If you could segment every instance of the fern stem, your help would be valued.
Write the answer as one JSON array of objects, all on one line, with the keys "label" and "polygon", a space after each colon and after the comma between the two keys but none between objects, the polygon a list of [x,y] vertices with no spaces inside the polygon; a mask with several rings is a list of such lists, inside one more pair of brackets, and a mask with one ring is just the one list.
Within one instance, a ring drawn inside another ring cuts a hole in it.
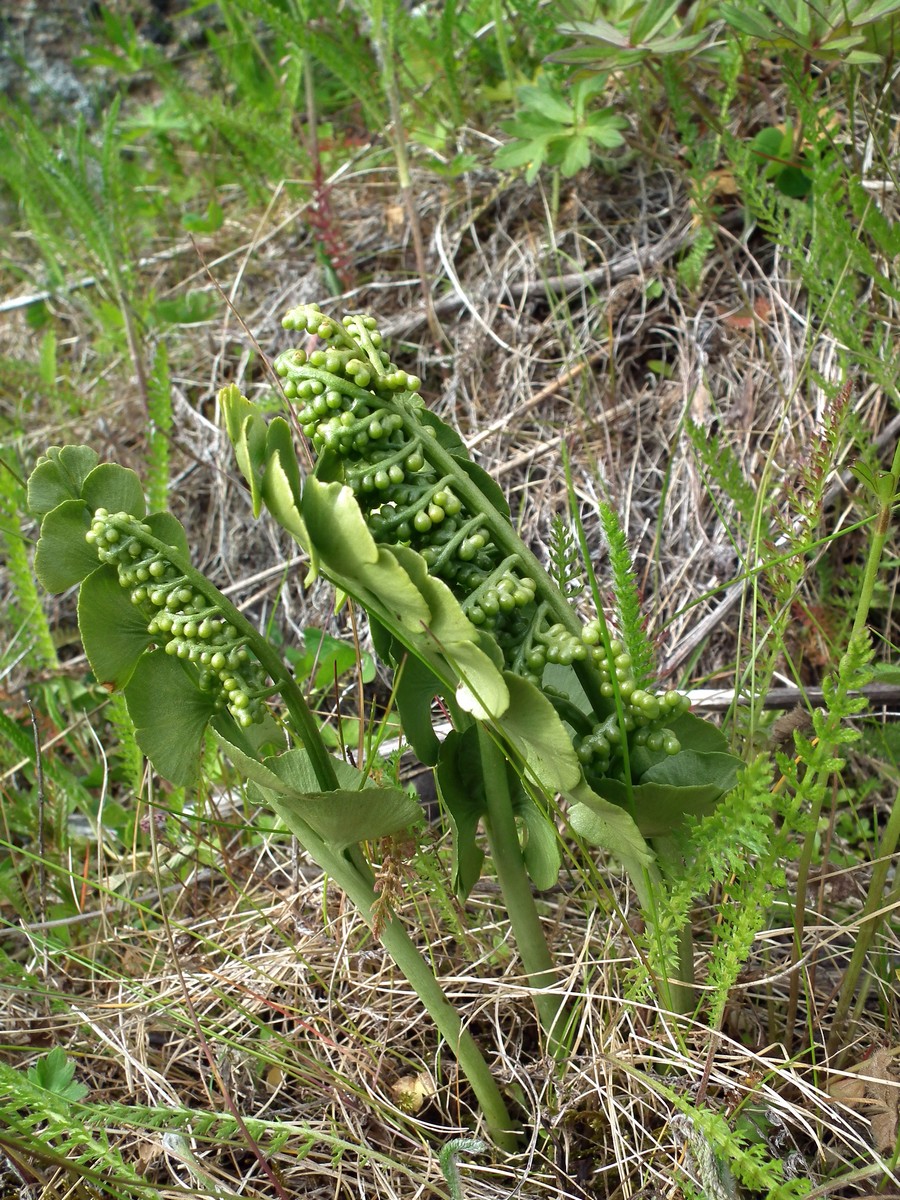
[{"label": "fern stem", "polygon": [[486,801],[485,830],[516,943],[531,986],[538,990],[535,1000],[541,1025],[548,1039],[550,1053],[557,1058],[566,1050],[561,1037],[567,1023],[562,999],[546,990],[557,982],[557,974],[538,913],[521,851],[508,782],[506,756],[483,725],[478,725],[478,743]]},{"label": "fern stem", "polygon": [[[518,1147],[518,1134],[498,1087],[482,1054],[472,1036],[463,1026],[459,1015],[447,999],[421,952],[397,917],[393,915],[384,925],[379,935],[382,944],[414,990],[456,1058],[475,1094],[492,1137],[499,1148],[512,1154]],[[274,809],[312,857],[346,894],[370,926],[374,925],[373,908],[377,900],[369,867],[358,855],[353,862],[347,855],[337,853],[303,820],[291,805],[280,806],[276,797],[272,803]]]},{"label": "fern stem", "polygon": [[[434,974],[430,971],[420,951],[398,919],[392,918],[380,932],[381,942],[416,993],[458,1061],[475,1094],[492,1136],[499,1147],[512,1153],[517,1147],[515,1128],[490,1069],[471,1035],[464,1029],[458,1013],[447,1000]],[[217,606],[223,617],[244,636],[258,661],[273,679],[285,703],[295,731],[308,755],[322,791],[336,791],[338,782],[331,757],[303,693],[276,651],[234,605],[172,548],[149,535],[141,535],[145,544],[152,547],[185,575],[191,587]],[[374,923],[372,909],[377,899],[370,870],[357,846],[340,855],[288,806],[280,806],[275,798],[271,805],[318,865],[343,889],[371,927]]]}]

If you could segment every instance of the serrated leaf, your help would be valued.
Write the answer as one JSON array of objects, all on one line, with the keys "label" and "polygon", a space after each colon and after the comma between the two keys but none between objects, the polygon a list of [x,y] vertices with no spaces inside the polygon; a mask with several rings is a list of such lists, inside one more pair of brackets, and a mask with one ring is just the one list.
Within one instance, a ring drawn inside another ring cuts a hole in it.
[{"label": "serrated leaf", "polygon": [[626,125],[622,119],[617,118],[605,118],[601,121],[593,121],[584,127],[584,135],[605,149],[614,149],[624,145],[624,138],[620,131]]},{"label": "serrated leaf", "polygon": [[105,563],[85,579],[80,590],[78,605],[78,621],[83,645],[93,672],[98,682],[118,688],[124,687],[132,675],[141,656],[153,641],[147,630],[147,619],[131,601],[129,592],[119,584],[117,568]]},{"label": "serrated leaf", "polygon": [[91,517],[82,499],[66,500],[46,514],[43,520],[34,560],[35,573],[43,586],[51,593],[62,592],[86,578],[98,565],[97,550],[84,539],[91,525]]},{"label": "serrated leaf", "polygon": [[579,134],[567,139],[565,150],[560,166],[561,173],[564,177],[568,178],[590,165],[591,155],[589,140],[583,135]]},{"label": "serrated leaf", "polygon": [[513,119],[501,123],[501,130],[510,136],[527,141],[533,141],[542,142],[568,132],[568,127],[561,129],[557,122],[549,120],[538,113],[523,112]]},{"label": "serrated leaf", "polygon": [[94,468],[85,478],[82,489],[82,496],[92,515],[98,508],[104,508],[112,514],[124,512],[138,518],[143,518],[146,508],[143,490],[139,477],[133,470],[112,463],[104,463]]},{"label": "serrated leaf", "polygon": [[29,511],[35,516],[42,517],[66,501],[81,498],[83,481],[98,463],[98,455],[89,446],[50,447],[38,461],[28,480],[27,489],[27,503]]},{"label": "serrated leaf", "polygon": [[494,166],[499,170],[514,170],[523,166],[536,165],[538,170],[545,160],[548,140],[538,141],[529,140],[512,142],[498,150],[494,158]]},{"label": "serrated leaf", "polygon": [[199,773],[201,745],[205,730],[216,710],[212,694],[201,692],[196,671],[159,649],[141,657],[125,690],[126,703],[135,728],[137,742],[159,775],[177,785],[186,787],[195,781]]},{"label": "serrated leaf", "polygon": [[517,99],[522,106],[540,115],[548,121],[558,126],[564,126],[571,125],[575,119],[574,109],[559,96],[542,87],[526,85],[519,88],[517,92]]}]

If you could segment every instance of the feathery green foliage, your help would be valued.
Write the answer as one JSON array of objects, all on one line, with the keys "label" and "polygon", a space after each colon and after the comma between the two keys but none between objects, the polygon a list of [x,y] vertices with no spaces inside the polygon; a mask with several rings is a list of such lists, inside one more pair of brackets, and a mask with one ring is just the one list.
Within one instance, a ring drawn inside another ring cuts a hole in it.
[{"label": "feathery green foliage", "polygon": [[[738,520],[737,527],[732,529],[732,541],[743,548],[748,544],[757,514],[759,492],[753,482],[747,478],[744,468],[730,443],[720,434],[711,432],[688,418],[683,423],[693,449],[704,469],[708,491],[714,484],[732,504]],[[731,526],[731,515],[713,497],[719,520],[727,527]]]},{"label": "feathery green foliage", "polygon": [[28,665],[37,670],[52,669],[57,665],[57,655],[46,614],[35,584],[35,579],[27,548],[27,542],[21,527],[19,515],[23,509],[24,489],[4,463],[0,460],[0,545],[3,549],[8,579],[13,591],[12,622],[19,627],[19,641],[24,643]]},{"label": "feathery green foliage", "polygon": [[26,1162],[31,1160],[60,1170],[74,1188],[90,1188],[96,1196],[145,1199],[158,1191],[124,1156],[110,1133],[110,1122],[101,1116],[102,1111],[79,1102],[85,1090],[72,1080],[73,1064],[66,1063],[62,1048],[57,1048],[27,1071],[14,1069],[0,1060],[0,1116],[11,1147],[22,1154]]},{"label": "feathery green foliage", "polygon": [[583,594],[585,586],[577,541],[572,530],[559,514],[554,514],[549,535],[548,546],[549,574],[565,597],[572,602]]},{"label": "feathery green foliage", "polygon": [[60,129],[54,137],[19,109],[4,109],[5,122],[0,128],[0,164],[5,185],[14,192],[42,257],[46,281],[53,290],[64,291],[74,283],[72,272],[88,270],[96,277],[98,287],[119,306],[130,293],[138,228],[151,209],[146,197],[134,189],[133,169],[126,161],[118,101],[111,105],[95,144],[82,121],[71,130]]},{"label": "feathery green foliage", "polygon": [[608,548],[614,595],[617,632],[631,660],[635,678],[642,687],[654,677],[654,655],[651,643],[646,631],[636,576],[626,538],[617,514],[608,504],[600,502],[599,514]]}]

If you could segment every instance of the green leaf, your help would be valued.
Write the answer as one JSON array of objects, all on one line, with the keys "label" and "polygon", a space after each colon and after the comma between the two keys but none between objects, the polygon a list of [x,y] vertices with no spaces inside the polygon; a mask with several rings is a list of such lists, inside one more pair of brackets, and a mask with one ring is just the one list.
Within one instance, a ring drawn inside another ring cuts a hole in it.
[{"label": "green leaf", "polygon": [[813,184],[812,178],[804,171],[798,167],[790,166],[780,172],[776,179],[776,186],[782,194],[791,198],[804,198],[811,192]]},{"label": "green leaf", "polygon": [[624,139],[620,131],[626,124],[620,117],[604,117],[602,113],[598,115],[583,127],[584,135],[604,148],[611,149],[617,148],[624,144]]},{"label": "green leaf", "polygon": [[635,881],[641,880],[645,869],[653,863],[653,854],[635,823],[624,808],[610,802],[597,794],[582,780],[578,787],[566,796],[571,801],[568,816],[572,829],[590,843],[606,850],[615,855]]},{"label": "green leaf", "polygon": [[225,419],[226,428],[239,467],[250,488],[254,518],[258,517],[262,506],[261,478],[266,466],[266,423],[253,404],[241,394],[236,385],[232,384],[220,390],[217,397]]},{"label": "green leaf", "polygon": [[318,571],[318,555],[312,543],[301,511],[303,486],[294,448],[290,427],[283,418],[277,417],[269,424],[266,435],[265,456],[266,460],[261,480],[261,494],[269,511],[278,522],[310,556],[310,571],[308,582],[315,577]]},{"label": "green leaf", "polygon": [[51,593],[62,592],[86,578],[98,565],[97,551],[84,539],[91,525],[90,513],[81,499],[66,500],[46,514],[43,520],[34,560],[34,569],[42,585]]},{"label": "green leaf", "polygon": [[641,783],[652,782],[675,786],[715,785],[723,795],[735,786],[742,760],[733,754],[716,752],[710,753],[684,749],[679,753],[668,757],[650,768],[642,777]]},{"label": "green leaf", "polygon": [[403,789],[375,786],[347,763],[335,758],[333,763],[340,782],[346,786],[338,790],[322,792],[306,750],[298,749],[265,760],[264,764],[290,789],[271,796],[268,801],[290,829],[297,819],[312,827],[329,845],[339,849],[363,841],[375,840],[419,823],[423,819],[418,801]]},{"label": "green leaf", "polygon": [[600,17],[592,21],[576,21],[571,24],[560,27],[559,32],[565,35],[582,38],[588,38],[611,47],[624,49],[630,47],[629,37],[612,24]]},{"label": "green leaf", "polygon": [[577,787],[581,778],[581,768],[569,736],[550,700],[536,686],[519,676],[507,671],[504,676],[509,695],[509,706],[497,727],[524,761],[530,778],[551,795],[557,792],[568,792]]},{"label": "green leaf", "polygon": [[387,549],[380,549],[374,541],[352,490],[338,482],[324,483],[310,476],[303,491],[302,513],[311,542],[318,552],[323,569],[337,585],[355,597],[368,609],[372,603],[377,604],[376,615],[386,614],[399,626],[418,635],[428,625],[432,615],[425,599],[395,558]]},{"label": "green leaf", "polygon": [[557,122],[548,119],[537,113],[523,112],[514,119],[501,123],[501,131],[521,140],[541,142],[561,136],[565,136],[571,131],[569,127],[561,128]]},{"label": "green leaf", "polygon": [[188,786],[198,778],[202,739],[208,723],[216,711],[213,696],[200,690],[196,671],[159,649],[141,657],[125,690],[126,704],[135,726],[137,742],[160,776],[179,786]]},{"label": "green leaf", "polygon": [[529,877],[539,890],[548,890],[557,883],[561,862],[561,856],[558,832],[555,825],[541,810],[533,799],[520,786],[513,791],[513,805],[516,816],[522,820],[526,834],[523,850],[523,857]]},{"label": "green leaf", "polygon": [[273,793],[290,792],[292,789],[277,774],[251,754],[234,739],[231,730],[227,736],[214,726],[213,733],[218,744],[240,774],[245,780],[256,784],[261,788]]},{"label": "green leaf", "polygon": [[45,1055],[38,1059],[36,1063],[26,1071],[26,1077],[31,1083],[62,1100],[76,1102],[81,1101],[88,1093],[89,1088],[74,1079],[76,1065],[68,1059],[62,1047],[57,1046]]},{"label": "green leaf", "polygon": [[564,154],[560,166],[562,175],[567,178],[572,176],[589,165],[591,158],[591,151],[588,139],[583,134],[578,134],[567,140]]},{"label": "green leaf", "polygon": [[494,660],[481,649],[478,643],[478,632],[465,615],[457,599],[443,581],[430,575],[425,562],[419,554],[407,547],[397,546],[388,550],[402,568],[407,579],[425,600],[430,614],[418,637],[409,643],[414,652],[418,652],[434,667],[442,658],[458,678],[455,695],[460,707],[480,720],[499,717],[506,711],[509,701],[509,692],[503,676]]},{"label": "green leaf", "polygon": [[96,679],[102,684],[109,684],[116,688],[123,688],[131,677],[141,656],[153,641],[147,630],[147,618],[131,602],[129,592],[119,584],[117,568],[105,563],[85,579],[80,590],[78,605],[78,622],[84,648]]},{"label": "green leaf", "polygon": [[83,481],[98,463],[98,456],[94,450],[86,446],[71,446],[50,447],[38,461],[28,480],[27,489],[27,506],[33,515],[41,517],[50,512],[63,502],[81,498]]},{"label": "green leaf", "polygon": [[540,141],[518,141],[510,143],[498,150],[494,158],[494,166],[499,170],[514,170],[523,166],[535,166],[538,170],[545,160],[547,149],[547,139]]},{"label": "green leaf", "polygon": [[647,43],[656,37],[672,20],[675,16],[679,7],[680,0],[670,0],[669,4],[643,4],[638,7],[630,32],[630,38],[633,43],[640,44]]},{"label": "green leaf", "polygon": [[879,470],[873,472],[864,462],[860,461],[851,466],[851,472],[863,485],[881,505],[890,504],[894,496],[896,485],[893,475],[889,472]]},{"label": "green leaf", "polygon": [[[645,838],[665,837],[676,833],[683,827],[686,816],[701,816],[711,811],[722,797],[735,786],[741,760],[730,754],[706,754],[693,751],[684,751],[651,768],[631,790],[636,822]],[[597,793],[614,804],[624,805],[629,802],[628,792],[622,780],[603,779],[596,786]]]},{"label": "green leaf", "polygon": [[451,828],[452,848],[451,868],[454,889],[458,898],[466,899],[479,879],[484,861],[484,854],[477,842],[478,824],[486,809],[481,771],[477,729],[473,726],[462,733],[452,730],[441,747],[435,774],[438,791]]},{"label": "green leaf", "polygon": [[145,523],[150,527],[152,535],[160,541],[173,549],[186,560],[190,561],[190,550],[185,530],[179,521],[171,514],[167,512],[160,512],[146,516]]},{"label": "green leaf", "polygon": [[113,463],[105,463],[94,468],[83,481],[82,497],[92,515],[99,508],[104,508],[112,514],[123,512],[142,519],[146,511],[143,489],[139,478],[135,472]]},{"label": "green leaf", "polygon": [[192,290],[183,295],[159,301],[153,306],[153,314],[160,324],[185,325],[194,325],[204,323],[214,318],[219,310],[221,302],[215,294],[199,290]]},{"label": "green leaf", "polygon": [[588,101],[605,90],[609,75],[605,73],[597,73],[578,80],[575,84],[573,90],[573,96],[577,113],[582,117]]},{"label": "green leaf", "polygon": [[432,704],[435,697],[443,694],[444,684],[424,662],[412,655],[407,655],[395,677],[394,686],[395,699],[402,722],[403,733],[420,762],[427,765],[434,765],[438,760],[441,744],[434,731],[432,719]]},{"label": "green leaf", "polygon": [[874,52],[854,49],[843,57],[844,62],[851,65],[872,65],[882,63],[885,56]]},{"label": "green leaf", "polygon": [[362,682],[371,682],[375,674],[374,662],[369,654],[356,648],[351,642],[333,637],[317,627],[308,627],[303,630],[304,647],[302,651],[290,646],[284,648],[285,656],[291,664],[297,681],[308,681],[311,691],[321,692],[333,687],[335,678],[339,678],[359,667]]},{"label": "green leaf", "polygon": [[185,213],[182,217],[182,226],[191,233],[215,233],[221,228],[224,221],[224,211],[214,196],[208,204],[204,214]]},{"label": "green leaf", "polygon": [[719,16],[735,29],[740,32],[765,41],[771,41],[777,34],[777,28],[762,14],[750,9],[731,4],[720,4],[719,9]]},{"label": "green leaf", "polygon": [[575,119],[574,109],[559,96],[542,87],[530,85],[524,85],[517,90],[517,99],[523,107],[540,114],[550,122],[563,126],[572,125]]},{"label": "green leaf", "polygon": [[[684,713],[667,726],[675,735],[680,743],[681,751],[695,751],[706,754],[729,754],[729,742],[720,729],[710,721],[701,718],[691,713]],[[630,766],[632,778],[636,781],[641,781],[645,775],[654,765],[671,761],[672,756],[666,755],[664,751],[651,751],[645,746],[632,746],[630,753]]]}]

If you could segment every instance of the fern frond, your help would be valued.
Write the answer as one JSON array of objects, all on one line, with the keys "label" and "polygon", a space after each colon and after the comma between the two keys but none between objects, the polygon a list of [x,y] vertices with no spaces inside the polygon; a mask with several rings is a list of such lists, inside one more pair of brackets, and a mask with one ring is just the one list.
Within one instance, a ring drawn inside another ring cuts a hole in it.
[{"label": "fern frond", "polygon": [[632,669],[639,686],[647,685],[654,678],[654,658],[653,649],[645,630],[636,578],[626,539],[617,515],[605,502],[599,504],[599,515],[608,547],[612,573],[618,633],[632,661]]},{"label": "fern frond", "polygon": [[732,503],[746,534],[751,529],[757,502],[757,490],[747,478],[741,463],[731,446],[721,438],[687,418],[684,427],[696,455],[705,470],[708,480],[712,481]]},{"label": "fern frond", "polygon": [[123,692],[119,691],[111,695],[106,707],[106,714],[117,737],[118,745],[118,755],[129,787],[135,795],[139,795],[141,790],[144,766],[143,754],[136,740],[134,723],[128,712]]},{"label": "fern frond", "polygon": [[119,1148],[110,1141],[104,1121],[91,1119],[95,1114],[90,1106],[72,1102],[34,1082],[26,1073],[0,1061],[0,1122],[10,1143],[28,1159],[57,1166],[66,1177],[88,1183],[99,1190],[99,1194],[110,1198],[147,1197],[158,1193],[158,1188],[149,1182],[123,1157]]},{"label": "fern frond", "polygon": [[548,550],[548,571],[560,591],[568,600],[573,601],[583,594],[585,586],[577,541],[572,530],[563,520],[559,514],[554,514],[549,535]]},{"label": "fern frond", "polygon": [[364,108],[369,129],[383,128],[388,120],[385,106],[376,83],[378,76],[372,52],[356,34],[351,21],[330,23],[328,30],[317,28],[305,17],[290,15],[281,7],[269,0],[241,0],[241,10],[252,14],[280,36],[288,46],[303,48],[333,75]]}]

